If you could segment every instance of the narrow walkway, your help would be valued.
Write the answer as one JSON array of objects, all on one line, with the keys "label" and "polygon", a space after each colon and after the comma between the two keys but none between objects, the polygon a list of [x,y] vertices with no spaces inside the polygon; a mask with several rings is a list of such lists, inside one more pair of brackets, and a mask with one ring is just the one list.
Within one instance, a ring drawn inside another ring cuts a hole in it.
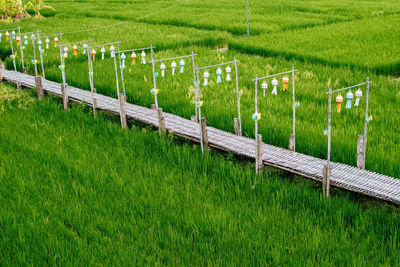
[{"label": "narrow walkway", "polygon": [[[391,177],[339,163],[332,163],[331,185],[395,203],[400,204],[400,180]],[[323,166],[327,162],[324,160],[263,143],[263,160],[264,164],[268,165],[310,178],[318,181],[322,181]],[[240,136],[211,127],[207,127],[209,141],[209,145],[227,151],[252,158],[255,156],[255,140]],[[198,123],[183,118],[169,113],[164,113],[165,122],[167,130],[184,137],[199,141],[200,137],[200,127]],[[126,108],[127,117],[154,126],[158,126],[158,118],[157,111],[149,108],[127,103]],[[35,81],[33,76],[13,71],[5,70],[1,70],[4,79],[15,83],[20,82],[22,86],[35,88]],[[96,94],[98,109],[104,110],[119,114],[119,100],[99,94]],[[91,92],[89,91],[69,86],[68,91],[69,99],[73,101],[84,103],[88,105],[92,105],[92,101]],[[61,96],[61,84],[43,79],[43,87],[46,92],[56,95]]]}]

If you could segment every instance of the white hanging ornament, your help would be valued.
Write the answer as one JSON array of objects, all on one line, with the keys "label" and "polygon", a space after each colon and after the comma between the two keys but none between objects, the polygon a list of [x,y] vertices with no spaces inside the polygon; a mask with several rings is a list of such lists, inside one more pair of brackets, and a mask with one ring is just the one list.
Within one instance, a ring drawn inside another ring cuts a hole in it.
[{"label": "white hanging ornament", "polygon": [[86,54],[86,49],[87,51],[88,46],[85,42],[83,45],[83,54]]},{"label": "white hanging ornament", "polygon": [[271,83],[273,85],[273,89],[272,94],[277,95],[277,90],[278,80],[277,82],[276,78],[274,78]]},{"label": "white hanging ornament", "polygon": [[[46,44],[46,49],[49,49],[49,45],[50,41],[49,38],[46,38],[45,42]],[[26,44],[27,44],[27,43],[26,42]]]},{"label": "white hanging ornament", "polygon": [[226,68],[227,77],[226,75],[226,81],[231,81],[231,77],[230,72],[231,74],[231,69],[228,65]]},{"label": "white hanging ornament", "polygon": [[359,106],[360,98],[361,98],[363,94],[361,90],[362,89],[358,89],[355,93],[356,99],[354,106]]},{"label": "white hanging ornament", "polygon": [[265,98],[265,94],[268,87],[268,83],[265,81],[264,80],[261,86],[261,87],[263,90],[263,95]]},{"label": "white hanging ornament", "polygon": [[104,56],[106,51],[104,47],[102,47],[100,51],[102,55],[101,58],[103,60],[104,60]]},{"label": "white hanging ornament", "polygon": [[2,40],[2,33],[0,33],[0,43]]},{"label": "white hanging ornament", "polygon": [[24,45],[28,45],[28,37],[25,33],[24,38]]},{"label": "white hanging ornament", "polygon": [[175,61],[174,60],[171,64],[172,71],[172,75],[174,75],[175,71],[175,69],[177,65]]},{"label": "white hanging ornament", "polygon": [[203,75],[204,80],[204,84],[202,85],[207,86],[208,84],[209,72],[207,71],[205,71]]},{"label": "white hanging ornament", "polygon": [[146,54],[144,51],[145,50],[142,50],[141,57],[141,64],[146,64],[146,58],[145,60]]},{"label": "white hanging ornament", "polygon": [[112,45],[111,44],[110,50],[111,58],[114,58],[115,56],[115,47]]},{"label": "white hanging ornament", "polygon": [[65,46],[64,49],[64,58],[67,58],[68,56],[68,47]]},{"label": "white hanging ornament", "polygon": [[221,68],[219,67],[216,72],[217,76],[217,83],[221,83],[222,82],[221,78],[222,72]]},{"label": "white hanging ornament", "polygon": [[14,31],[12,31],[12,39],[15,40],[16,34],[16,32]]},{"label": "white hanging ornament", "polygon": [[183,73],[184,71],[184,69],[185,63],[183,59],[181,59],[180,62],[180,73]]},{"label": "white hanging ornament", "polygon": [[166,67],[164,63],[161,63],[160,67],[161,71],[161,76],[164,77],[165,73],[165,71]]}]

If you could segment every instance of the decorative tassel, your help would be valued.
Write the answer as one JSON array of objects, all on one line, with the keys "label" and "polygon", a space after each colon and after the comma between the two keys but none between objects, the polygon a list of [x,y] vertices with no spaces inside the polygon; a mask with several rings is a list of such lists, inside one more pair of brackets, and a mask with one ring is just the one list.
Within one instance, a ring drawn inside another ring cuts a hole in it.
[{"label": "decorative tassel", "polygon": [[[46,49],[49,49],[49,45],[50,41],[49,38],[46,38],[45,42],[46,44]],[[26,44],[29,44],[27,42],[26,40]]]},{"label": "decorative tassel", "polygon": [[350,89],[346,95],[347,101],[345,108],[347,109],[351,109],[351,107],[353,96],[353,94]]},{"label": "decorative tassel", "polygon": [[329,135],[328,130],[329,129],[324,129],[323,132],[324,135],[328,136]]},{"label": "decorative tassel", "polygon": [[203,105],[203,101],[195,101],[196,108],[197,107],[202,107]]},{"label": "decorative tassel", "polygon": [[208,84],[209,72],[207,71],[205,71],[203,75],[204,80],[204,84],[202,85],[207,86]]},{"label": "decorative tassel", "polygon": [[56,36],[54,39],[54,47],[57,47],[58,39]]},{"label": "decorative tassel", "polygon": [[101,50],[101,55],[102,53],[101,59],[104,60],[104,56],[106,51],[104,47],[102,47]]},{"label": "decorative tassel", "polygon": [[362,89],[358,89],[355,93],[356,99],[354,106],[359,106],[359,103],[361,98],[363,94],[361,90]]},{"label": "decorative tassel", "polygon": [[136,55],[134,51],[132,51],[131,57],[132,61],[132,65],[135,65]]},{"label": "decorative tassel", "polygon": [[164,77],[165,73],[165,71],[166,67],[164,63],[161,63],[160,67],[161,71],[161,76]]},{"label": "decorative tassel", "polygon": [[278,81],[274,78],[271,83],[273,86],[272,94],[277,95],[277,89]]},{"label": "decorative tassel", "polygon": [[230,66],[227,66],[226,69],[226,81],[229,81],[227,82],[231,81],[231,77],[230,72],[231,74],[231,70]]},{"label": "decorative tassel", "polygon": [[73,55],[76,56],[78,55],[77,50],[77,46],[75,43],[73,46]]},{"label": "decorative tassel", "polygon": [[180,65],[181,69],[180,67],[180,73],[183,73],[184,71],[184,69],[185,63],[183,59],[180,60]]},{"label": "decorative tassel", "polygon": [[86,54],[86,50],[88,46],[87,45],[85,42],[83,45],[83,54]]},{"label": "decorative tassel", "polygon": [[217,83],[221,83],[222,82],[221,78],[222,72],[221,68],[218,68],[216,72],[217,76]]},{"label": "decorative tassel", "polygon": [[261,87],[263,90],[263,95],[265,98],[266,91],[268,87],[268,83],[265,81],[264,80],[261,86]]},{"label": "decorative tassel", "polygon": [[286,90],[288,88],[288,84],[289,78],[286,76],[284,76],[283,79],[283,90]]},{"label": "decorative tassel", "polygon": [[177,65],[175,61],[174,60],[171,64],[172,71],[172,75],[174,75],[175,71],[175,69]]},{"label": "decorative tassel", "polygon": [[125,68],[125,64],[126,56],[123,52],[121,55],[122,65],[123,70]]},{"label": "decorative tassel", "polygon": [[337,106],[337,112],[340,113],[341,111],[341,103],[343,102],[343,98],[340,93],[336,98]]},{"label": "decorative tassel", "polygon": [[91,51],[92,59],[94,62],[95,60],[96,51],[93,47]]},{"label": "decorative tassel", "polygon": [[368,123],[371,121],[372,121],[373,118],[371,114],[370,116],[366,117],[367,124]]},{"label": "decorative tassel", "polygon": [[145,50],[142,50],[141,57],[141,64],[146,64],[146,59],[145,61],[146,53],[143,51]]}]

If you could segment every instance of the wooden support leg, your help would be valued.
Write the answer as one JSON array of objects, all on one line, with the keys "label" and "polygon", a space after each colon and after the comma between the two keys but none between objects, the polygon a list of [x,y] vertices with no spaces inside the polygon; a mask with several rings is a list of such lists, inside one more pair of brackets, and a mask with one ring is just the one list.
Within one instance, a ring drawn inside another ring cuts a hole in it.
[{"label": "wooden support leg", "polygon": [[27,68],[25,66],[23,69],[23,73],[26,74],[27,72]]},{"label": "wooden support leg", "polygon": [[295,150],[295,140],[294,136],[295,138],[294,134],[291,134],[289,138],[289,150],[294,152]]},{"label": "wooden support leg", "polygon": [[241,136],[242,135],[240,129],[239,120],[238,118],[234,118],[234,125],[235,135]]},{"label": "wooden support leg", "polygon": [[365,154],[364,147],[364,136],[362,135],[358,135],[357,153],[357,167],[361,169],[365,169],[365,163],[364,152]]},{"label": "wooden support leg", "polygon": [[44,92],[42,84],[42,78],[39,76],[35,76],[35,82],[37,93],[39,99],[42,99],[44,95]]},{"label": "wooden support leg", "polygon": [[166,134],[166,130],[164,117],[163,115],[162,108],[158,108],[158,113],[159,129],[159,133],[162,134]]},{"label": "wooden support leg", "polygon": [[257,152],[256,150],[257,156],[257,163],[256,161],[258,173],[262,173],[263,167],[263,161],[262,144],[263,144],[262,139],[262,135],[260,134],[257,135],[257,141],[256,139],[257,145]]},{"label": "wooden support leg", "polygon": [[204,150],[207,151],[208,149],[208,136],[207,131],[206,118],[202,117],[201,120],[202,135],[203,143]]},{"label": "wooden support leg", "polygon": [[119,97],[120,103],[120,114],[121,126],[122,128],[126,128],[127,127],[127,123],[126,112],[125,105],[126,101],[125,96],[123,93],[120,93]]},{"label": "wooden support leg", "polygon": [[[328,169],[327,165],[324,165],[323,172],[323,194],[327,197],[329,197],[330,185],[330,181],[328,184]],[[331,176],[331,172],[332,168],[330,165],[329,172],[329,179]]]},{"label": "wooden support leg", "polygon": [[152,110],[156,110],[157,109],[155,104],[151,104],[151,108]]},{"label": "wooden support leg", "polygon": [[65,110],[69,109],[69,101],[67,89],[67,85],[61,84],[62,97],[64,109]]},{"label": "wooden support leg", "polygon": [[18,91],[19,90],[21,90],[22,89],[21,82],[17,81],[16,83]]},{"label": "wooden support leg", "polygon": [[192,115],[191,117],[191,121],[192,121],[196,122],[197,120],[196,115]]}]

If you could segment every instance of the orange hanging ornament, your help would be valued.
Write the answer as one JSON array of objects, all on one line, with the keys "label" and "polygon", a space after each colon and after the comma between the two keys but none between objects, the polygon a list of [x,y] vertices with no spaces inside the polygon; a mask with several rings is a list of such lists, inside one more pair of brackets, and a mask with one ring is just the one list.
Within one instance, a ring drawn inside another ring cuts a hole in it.
[{"label": "orange hanging ornament", "polygon": [[343,101],[343,98],[340,93],[336,98],[337,106],[337,112],[340,113],[341,111],[341,105]]},{"label": "orange hanging ornament", "polygon": [[16,38],[17,47],[21,46],[20,45],[20,38],[18,35]]},{"label": "orange hanging ornament", "polygon": [[91,54],[93,58],[93,61],[95,61],[95,58],[96,52],[94,48],[91,50]]},{"label": "orange hanging ornament", "polygon": [[131,55],[132,61],[132,65],[136,65],[135,64],[136,55],[134,51],[133,50]]},{"label": "orange hanging ornament", "polygon": [[289,79],[286,75],[284,78],[283,76],[283,88],[285,91],[288,87],[288,83]]},{"label": "orange hanging ornament", "polygon": [[54,47],[57,47],[58,39],[56,36],[54,39]]},{"label": "orange hanging ornament", "polygon": [[73,55],[76,56],[77,56],[77,47],[74,43],[73,50]]},{"label": "orange hanging ornament", "polygon": [[8,31],[5,33],[6,38],[7,42],[9,39],[9,35],[10,35]]}]

